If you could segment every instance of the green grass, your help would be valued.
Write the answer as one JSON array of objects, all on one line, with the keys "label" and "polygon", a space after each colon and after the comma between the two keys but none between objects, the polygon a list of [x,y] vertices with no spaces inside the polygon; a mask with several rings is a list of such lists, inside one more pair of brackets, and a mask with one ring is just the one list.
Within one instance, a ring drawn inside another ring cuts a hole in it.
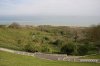
[{"label": "green grass", "polygon": [[19,55],[6,52],[0,51],[0,66],[100,66],[100,64],[98,63],[86,63],[72,62],[58,61],[53,61],[40,59],[35,57],[27,56]]},{"label": "green grass", "polygon": [[100,54],[96,54],[98,55],[90,55],[82,58],[85,59],[100,59]]}]

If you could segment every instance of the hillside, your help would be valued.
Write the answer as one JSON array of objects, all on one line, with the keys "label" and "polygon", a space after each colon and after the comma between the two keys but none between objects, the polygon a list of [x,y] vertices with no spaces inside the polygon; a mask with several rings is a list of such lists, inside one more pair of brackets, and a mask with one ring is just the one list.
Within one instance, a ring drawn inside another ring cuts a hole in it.
[{"label": "hillside", "polygon": [[[61,26],[55,26],[45,25],[41,25],[36,27],[32,26],[25,26],[15,25],[13,24],[11,25],[7,27],[6,28],[3,24],[4,27],[0,27],[0,47],[2,47],[18,50],[22,50],[30,52],[37,52],[54,53],[62,53],[66,54],[67,53],[69,55],[79,55],[92,54],[97,52],[97,49],[96,51],[95,47],[93,43],[92,45],[90,41],[87,41],[86,34],[86,30],[89,28],[83,27],[77,27]],[[83,51],[86,52],[82,54],[81,51]],[[87,51],[88,49],[88,53]],[[85,51],[84,50],[85,48]]]}]

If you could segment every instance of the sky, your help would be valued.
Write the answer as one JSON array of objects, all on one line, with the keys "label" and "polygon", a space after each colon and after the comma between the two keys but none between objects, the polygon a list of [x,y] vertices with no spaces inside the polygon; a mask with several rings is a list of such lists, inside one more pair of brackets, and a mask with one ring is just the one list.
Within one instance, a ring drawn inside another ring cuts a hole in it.
[{"label": "sky", "polygon": [[[51,16],[55,17],[53,16],[58,17],[58,16],[62,17],[66,17],[67,18],[68,16],[71,17],[81,17],[84,19],[80,20],[80,24],[81,24],[81,22],[85,21],[85,23],[86,24],[90,24],[88,23],[92,24],[98,24],[100,22],[99,18],[100,20],[100,0],[0,0],[0,17],[9,16],[9,17],[12,16],[18,16],[16,17],[21,16],[37,16],[41,17],[39,16],[43,17],[50,16],[51,18]],[[65,24],[70,24],[70,20],[69,19],[69,23],[68,22],[66,23],[66,20],[62,23]],[[92,19],[93,22],[91,23],[89,21],[89,20],[86,19],[89,17],[90,21],[91,20]],[[73,22],[75,23],[73,19],[73,18],[71,19],[73,20],[71,24],[73,24]],[[76,19],[76,24],[78,24],[79,22],[78,23]],[[54,22],[53,20],[52,25]],[[91,16],[92,18],[91,19],[90,19]],[[94,20],[93,17],[95,17]],[[45,17],[44,21],[46,19]],[[63,20],[64,19],[60,20],[63,21]],[[87,21],[89,22],[89,23],[86,22]],[[46,24],[46,23],[47,22],[43,23]],[[83,18],[84,16],[85,18]]]}]

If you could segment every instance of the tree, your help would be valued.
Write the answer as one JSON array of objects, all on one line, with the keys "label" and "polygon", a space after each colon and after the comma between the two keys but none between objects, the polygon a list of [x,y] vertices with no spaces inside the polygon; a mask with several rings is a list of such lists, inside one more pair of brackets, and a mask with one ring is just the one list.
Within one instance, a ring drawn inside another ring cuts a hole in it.
[{"label": "tree", "polygon": [[88,29],[87,34],[86,36],[89,41],[94,43],[94,44],[99,52],[100,52],[100,25],[94,25],[96,26],[92,26]]},{"label": "tree", "polygon": [[11,28],[21,28],[20,24],[19,24],[15,22],[13,23],[7,27]]},{"label": "tree", "polygon": [[88,29],[87,33],[87,37],[90,41],[95,42],[100,41],[100,25],[95,25],[97,26],[92,26]]},{"label": "tree", "polygon": [[76,32],[75,30],[74,37],[74,41],[77,42],[78,36],[77,30]]}]

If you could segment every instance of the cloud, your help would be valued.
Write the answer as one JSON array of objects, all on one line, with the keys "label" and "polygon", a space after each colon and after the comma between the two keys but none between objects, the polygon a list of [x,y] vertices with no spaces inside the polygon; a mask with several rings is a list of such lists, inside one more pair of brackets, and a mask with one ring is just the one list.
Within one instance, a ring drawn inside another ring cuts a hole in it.
[{"label": "cloud", "polygon": [[100,16],[100,0],[0,0],[0,15],[57,15],[72,16]]}]

